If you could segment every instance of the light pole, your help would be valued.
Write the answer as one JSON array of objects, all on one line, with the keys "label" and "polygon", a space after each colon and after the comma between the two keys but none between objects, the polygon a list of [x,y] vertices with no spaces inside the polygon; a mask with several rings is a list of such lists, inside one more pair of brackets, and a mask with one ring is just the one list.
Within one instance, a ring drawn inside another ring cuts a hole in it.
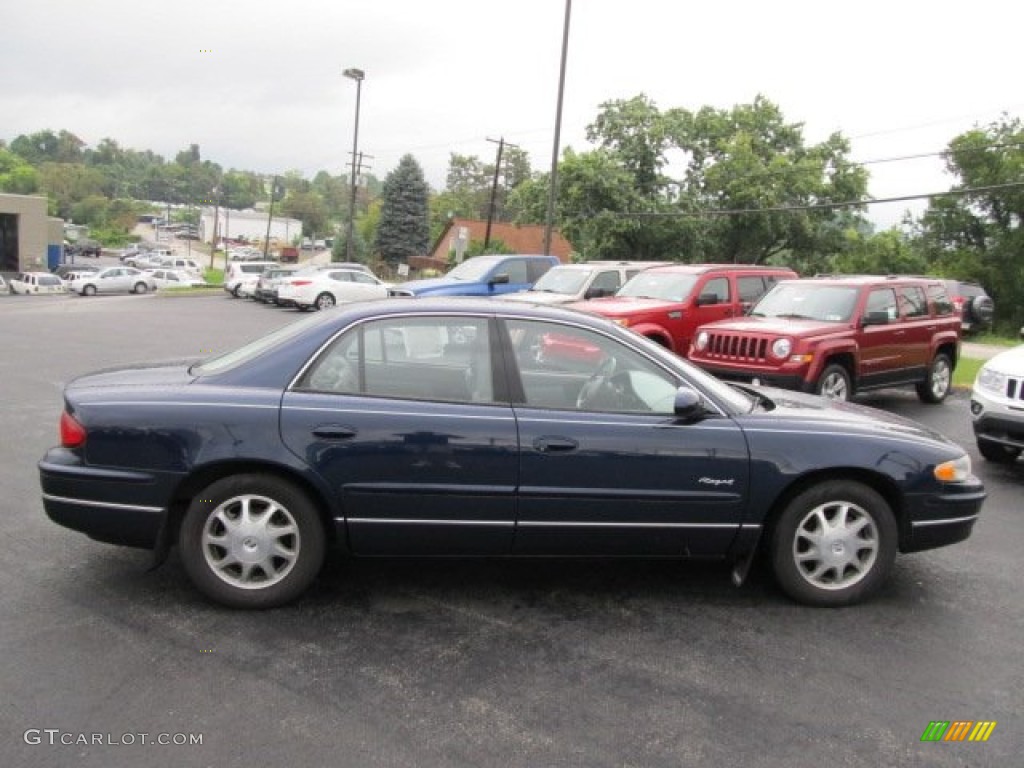
[{"label": "light pole", "polygon": [[355,123],[351,167],[351,177],[349,211],[346,244],[346,261],[354,261],[353,253],[354,241],[353,243],[355,207],[357,180],[357,163],[359,120],[361,92],[361,84],[365,77],[364,71],[356,68],[349,68],[344,70],[343,75],[348,78],[355,80],[357,85],[357,92],[355,114]]},{"label": "light pole", "polygon": [[571,0],[565,0],[565,7],[559,81],[552,158],[544,238],[544,255],[549,255],[551,245],[555,203],[557,194],[557,175],[563,100],[571,13]]}]

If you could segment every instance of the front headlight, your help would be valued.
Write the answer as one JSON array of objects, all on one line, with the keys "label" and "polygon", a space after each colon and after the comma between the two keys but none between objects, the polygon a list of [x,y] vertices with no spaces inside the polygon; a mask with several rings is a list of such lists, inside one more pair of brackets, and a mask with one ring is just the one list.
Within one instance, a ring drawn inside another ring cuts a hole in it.
[{"label": "front headlight", "polygon": [[630,322],[629,318],[621,317],[623,318],[612,318],[613,322],[623,327],[629,327]]},{"label": "front headlight", "polygon": [[792,349],[792,343],[790,339],[786,338],[781,338],[774,341],[771,346],[771,350],[774,357],[782,359],[788,357]]},{"label": "front headlight", "polygon": [[694,343],[695,348],[699,351],[703,351],[706,347],[709,339],[709,335],[707,331],[702,331],[698,333],[698,334]]},{"label": "front headlight", "polygon": [[976,378],[975,385],[977,388],[989,391],[995,394],[1005,394],[1007,382],[1007,378],[1006,374],[1000,373],[987,367],[982,367],[979,372]]},{"label": "front headlight", "polygon": [[933,471],[934,477],[941,482],[946,483],[957,483],[967,481],[972,475],[971,459],[965,454],[959,458],[941,463],[936,466]]}]

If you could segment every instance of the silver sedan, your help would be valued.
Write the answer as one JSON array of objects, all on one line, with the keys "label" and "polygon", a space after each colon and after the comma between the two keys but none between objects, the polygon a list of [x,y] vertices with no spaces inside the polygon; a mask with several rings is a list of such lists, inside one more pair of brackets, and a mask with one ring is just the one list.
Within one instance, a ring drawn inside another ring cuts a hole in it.
[{"label": "silver sedan", "polygon": [[103,269],[91,274],[80,276],[70,282],[68,287],[72,291],[84,296],[93,295],[99,293],[138,293],[143,294],[156,289],[156,284],[152,276],[134,267],[121,266]]}]

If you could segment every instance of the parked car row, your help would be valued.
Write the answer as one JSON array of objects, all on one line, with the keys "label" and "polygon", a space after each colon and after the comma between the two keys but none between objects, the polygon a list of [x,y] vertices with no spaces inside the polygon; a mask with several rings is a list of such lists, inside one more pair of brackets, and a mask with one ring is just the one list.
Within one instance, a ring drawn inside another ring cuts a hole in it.
[{"label": "parked car row", "polygon": [[335,263],[321,266],[311,265],[301,268],[269,262],[231,262],[225,278],[224,290],[234,298],[248,298],[280,306],[320,310],[351,302],[387,298],[388,285],[375,276],[365,265],[354,263]]}]

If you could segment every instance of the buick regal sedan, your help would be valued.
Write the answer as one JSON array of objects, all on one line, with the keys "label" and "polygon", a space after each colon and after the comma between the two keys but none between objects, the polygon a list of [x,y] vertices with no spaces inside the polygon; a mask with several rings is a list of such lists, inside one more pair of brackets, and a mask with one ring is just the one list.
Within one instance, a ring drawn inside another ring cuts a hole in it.
[{"label": "buick regal sedan", "polygon": [[[206,596],[228,606],[266,608],[297,599],[316,577],[329,550],[352,556],[625,556],[718,558],[732,563],[734,580],[741,584],[754,555],[763,550],[782,589],[797,601],[825,607],[855,603],[879,589],[898,554],[951,544],[969,537],[986,495],[963,448],[918,424],[867,408],[785,391],[724,384],[642,337],[602,318],[570,310],[469,299],[387,299],[314,314],[230,353],[200,362],[138,366],[83,375],[65,387],[60,442],[38,464],[45,511],[55,522],[103,542],[154,549],[158,563],[176,542],[189,577]],[[546,348],[589,348],[588,364],[534,353],[544,338],[562,341]]]}]

